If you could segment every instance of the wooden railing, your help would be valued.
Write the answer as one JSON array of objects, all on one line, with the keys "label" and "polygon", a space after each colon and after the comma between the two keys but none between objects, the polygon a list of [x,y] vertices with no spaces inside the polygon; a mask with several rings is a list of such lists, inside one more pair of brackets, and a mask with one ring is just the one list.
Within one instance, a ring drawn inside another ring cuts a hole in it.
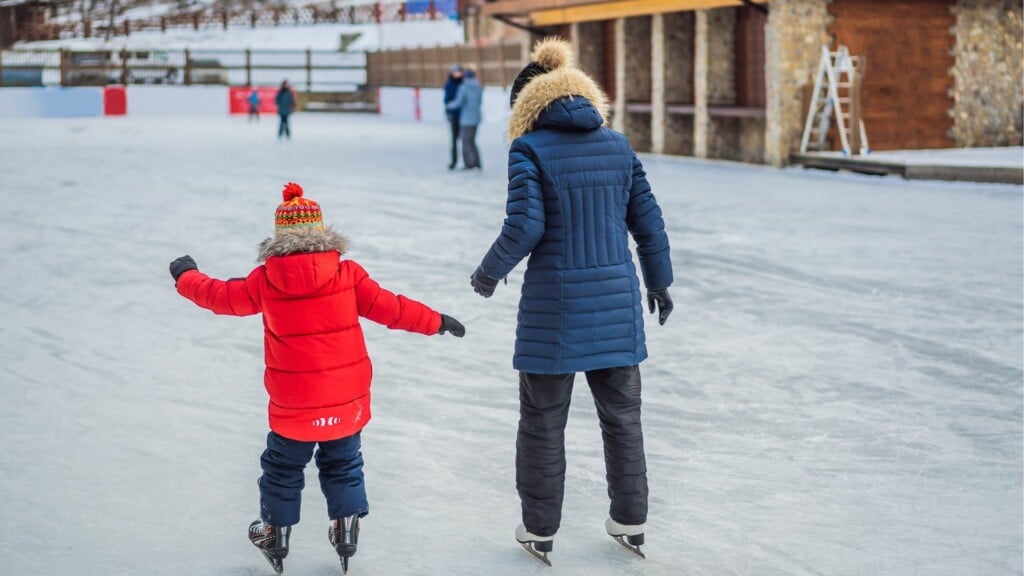
[{"label": "wooden railing", "polygon": [[442,87],[452,67],[456,65],[469,66],[476,70],[478,79],[482,85],[506,87],[510,86],[516,75],[525,64],[526,57],[524,44],[517,42],[474,46],[459,46],[407,49],[373,52],[367,54],[367,84],[371,86],[428,87]]},{"label": "wooden railing", "polygon": [[329,23],[352,24],[366,24],[390,22],[441,20],[458,17],[455,1],[450,0],[432,0],[428,2],[402,2],[380,3],[335,7],[274,7],[240,11],[200,10],[144,19],[118,19],[112,28],[105,21],[84,19],[77,22],[44,24],[20,27],[17,34],[19,41],[31,41],[73,38],[105,37],[108,33],[113,36],[128,36],[135,32],[191,28],[195,30],[218,28],[260,27],[306,25]]}]

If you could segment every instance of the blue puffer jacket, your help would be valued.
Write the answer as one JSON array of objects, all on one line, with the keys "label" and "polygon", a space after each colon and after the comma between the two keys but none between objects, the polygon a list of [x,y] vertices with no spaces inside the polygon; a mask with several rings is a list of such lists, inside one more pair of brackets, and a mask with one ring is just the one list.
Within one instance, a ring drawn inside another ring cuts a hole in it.
[{"label": "blue puffer jacket", "polygon": [[[509,136],[516,136],[514,126],[526,124],[529,131],[512,142],[509,158],[507,217],[500,235],[482,261],[482,272],[492,279],[503,279],[524,257],[529,256],[519,308],[514,364],[517,370],[530,373],[559,374],[638,364],[647,357],[640,289],[628,242],[628,233],[633,234],[646,287],[651,290],[666,288],[673,282],[669,243],[660,210],[638,158],[623,135],[603,127],[603,114],[587,98],[561,96],[566,89],[572,94],[589,94],[587,89],[575,89],[572,81],[568,88],[524,90],[521,98],[542,98],[531,107],[541,110],[533,121],[517,100]],[[545,106],[543,98],[558,98]],[[517,113],[527,114],[527,119],[516,118]]]}]

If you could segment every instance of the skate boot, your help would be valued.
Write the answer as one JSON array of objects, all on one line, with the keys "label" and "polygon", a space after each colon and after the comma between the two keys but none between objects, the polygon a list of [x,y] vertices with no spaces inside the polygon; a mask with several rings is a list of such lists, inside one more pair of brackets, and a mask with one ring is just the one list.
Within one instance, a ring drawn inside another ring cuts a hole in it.
[{"label": "skate boot", "polygon": [[529,553],[549,566],[552,566],[547,554],[553,550],[553,536],[539,536],[528,531],[521,523],[515,530],[515,538],[523,547]]},{"label": "skate boot", "polygon": [[626,548],[643,558],[647,558],[640,548],[644,543],[644,524],[634,525],[627,525],[618,523],[609,517],[606,521],[605,525],[607,533]]},{"label": "skate boot", "polygon": [[359,532],[359,515],[351,515],[333,521],[329,529],[329,541],[334,547],[341,561],[344,573],[347,573],[349,560],[356,552]]},{"label": "skate boot", "polygon": [[280,575],[283,571],[283,559],[287,557],[291,527],[275,527],[265,523],[261,518],[251,523],[249,529],[249,539],[261,551],[276,573]]}]

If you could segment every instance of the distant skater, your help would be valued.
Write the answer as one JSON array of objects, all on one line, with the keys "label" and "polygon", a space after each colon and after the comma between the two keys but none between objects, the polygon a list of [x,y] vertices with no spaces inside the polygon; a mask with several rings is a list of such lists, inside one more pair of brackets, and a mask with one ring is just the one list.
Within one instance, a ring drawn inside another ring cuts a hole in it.
[{"label": "distant skater", "polygon": [[[458,162],[458,142],[460,138],[460,124],[459,120],[460,112],[458,109],[446,109],[446,115],[450,126],[451,140],[451,158],[449,166],[449,170],[454,170]],[[463,69],[460,65],[456,65],[452,69],[449,74],[444,87],[444,103],[446,107],[451,102],[455,99],[459,87],[463,80]]]},{"label": "distant skater", "polygon": [[445,106],[450,111],[459,110],[460,137],[463,151],[464,169],[469,170],[482,168],[476,141],[477,129],[482,117],[482,88],[478,81],[474,70],[469,68],[464,71],[464,78],[456,93],[455,98]]},{"label": "distant skater", "polygon": [[370,392],[372,369],[360,323],[362,317],[393,329],[428,335],[449,333],[460,338],[466,333],[461,323],[416,301],[391,292],[380,286],[358,262],[345,258],[347,239],[324,224],[319,204],[304,197],[302,187],[289,182],[275,214],[275,234],[260,244],[259,265],[245,277],[221,281],[199,271],[194,260],[186,254],[169,264],[178,294],[217,314],[237,316],[263,315],[265,372],[263,383],[269,395],[269,431],[261,461],[263,473],[259,480],[260,517],[249,525],[248,537],[280,575],[288,552],[292,525],[299,523],[305,466],[314,458],[330,521],[328,537],[345,570],[357,549],[360,521],[369,511],[364,481],[361,433],[371,417]]},{"label": "distant skater", "polygon": [[261,101],[260,95],[258,89],[253,88],[248,98],[249,106],[248,120],[251,122],[254,120],[258,122],[260,113]]},{"label": "distant skater", "polygon": [[296,109],[297,100],[294,92],[289,82],[284,79],[275,97],[275,102],[280,120],[278,135],[279,139],[285,136],[290,140],[291,136],[289,121],[289,117]]}]

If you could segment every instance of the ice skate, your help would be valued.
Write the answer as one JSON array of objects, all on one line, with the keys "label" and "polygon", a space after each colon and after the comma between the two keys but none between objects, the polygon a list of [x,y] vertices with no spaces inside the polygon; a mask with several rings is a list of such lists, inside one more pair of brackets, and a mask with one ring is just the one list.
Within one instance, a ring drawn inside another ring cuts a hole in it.
[{"label": "ice skate", "polygon": [[623,546],[641,557],[646,558],[640,547],[644,544],[644,524],[634,525],[627,525],[618,523],[609,517],[606,521],[605,525],[607,533],[611,536]]},{"label": "ice skate", "polygon": [[329,529],[329,541],[334,547],[341,561],[343,572],[347,574],[349,559],[356,553],[359,533],[359,515],[351,515],[333,521]]},{"label": "ice skate", "polygon": [[539,536],[529,532],[522,523],[515,529],[515,538],[523,547],[529,553],[549,566],[551,566],[551,562],[548,557],[548,553],[553,550],[553,536]]},{"label": "ice skate", "polygon": [[249,529],[249,539],[261,551],[276,573],[280,575],[283,571],[283,559],[287,557],[291,527],[274,527],[258,519],[251,523]]}]

